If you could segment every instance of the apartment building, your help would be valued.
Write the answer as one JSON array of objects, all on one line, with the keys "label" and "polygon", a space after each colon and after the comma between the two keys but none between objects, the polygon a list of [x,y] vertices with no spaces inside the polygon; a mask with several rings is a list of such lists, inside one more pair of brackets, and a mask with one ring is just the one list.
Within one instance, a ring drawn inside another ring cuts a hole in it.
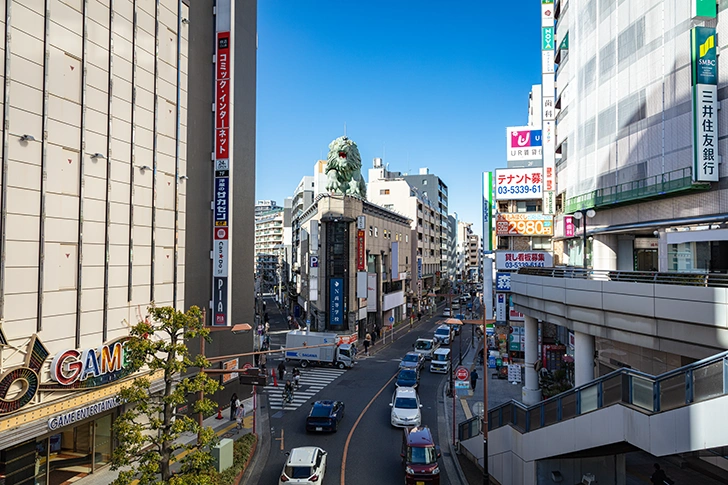
[{"label": "apartment building", "polygon": [[[369,169],[367,191],[369,200],[385,208],[402,214],[411,220],[412,253],[413,269],[411,292],[415,310],[420,310],[427,302],[426,295],[440,288],[440,277],[446,277],[447,263],[447,247],[449,224],[447,213],[447,187],[434,175],[427,173],[427,169],[421,169],[422,174],[417,179],[420,186],[427,187],[429,190],[422,190],[415,185],[415,179],[399,172],[391,172],[384,167],[380,158],[374,158],[373,168]],[[437,198],[432,200],[428,194]]]}]

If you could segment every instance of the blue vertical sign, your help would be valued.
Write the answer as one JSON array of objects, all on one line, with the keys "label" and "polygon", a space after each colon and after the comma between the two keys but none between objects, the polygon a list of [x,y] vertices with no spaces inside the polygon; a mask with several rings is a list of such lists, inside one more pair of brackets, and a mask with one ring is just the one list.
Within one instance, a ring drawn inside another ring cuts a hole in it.
[{"label": "blue vertical sign", "polygon": [[329,282],[329,327],[340,327],[344,325],[344,291],[343,278],[331,278]]},{"label": "blue vertical sign", "polygon": [[219,177],[215,179],[215,203],[214,214],[215,226],[228,226],[228,195],[229,183],[228,185],[229,178],[225,177]]}]

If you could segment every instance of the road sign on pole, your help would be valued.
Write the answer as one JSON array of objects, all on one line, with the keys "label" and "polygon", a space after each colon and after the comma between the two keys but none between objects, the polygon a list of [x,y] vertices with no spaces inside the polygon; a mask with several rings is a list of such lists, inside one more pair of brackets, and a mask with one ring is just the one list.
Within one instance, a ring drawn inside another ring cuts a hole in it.
[{"label": "road sign on pole", "polygon": [[456,369],[455,375],[458,380],[465,381],[469,378],[470,374],[470,373],[467,368],[461,366]]}]

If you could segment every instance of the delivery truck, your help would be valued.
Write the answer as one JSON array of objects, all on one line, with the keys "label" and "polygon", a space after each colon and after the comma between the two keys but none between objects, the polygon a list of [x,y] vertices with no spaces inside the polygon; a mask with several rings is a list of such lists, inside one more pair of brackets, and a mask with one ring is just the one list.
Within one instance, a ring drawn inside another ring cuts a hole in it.
[{"label": "delivery truck", "polygon": [[300,365],[305,368],[311,365],[324,365],[338,367],[339,369],[350,368],[353,364],[353,350],[350,344],[339,343],[339,336],[334,333],[315,332],[303,330],[292,330],[287,333],[285,349],[297,349],[295,350],[285,350],[285,361],[300,361]]}]

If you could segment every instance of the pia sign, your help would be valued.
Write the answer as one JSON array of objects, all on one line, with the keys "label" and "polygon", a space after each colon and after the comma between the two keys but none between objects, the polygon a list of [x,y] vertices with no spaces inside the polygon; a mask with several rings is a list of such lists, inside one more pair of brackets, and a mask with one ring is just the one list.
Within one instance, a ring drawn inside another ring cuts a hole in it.
[{"label": "pia sign", "polygon": [[508,127],[506,135],[507,141],[507,161],[517,161],[540,160],[542,157],[542,134],[541,130],[534,130],[529,127]]}]

